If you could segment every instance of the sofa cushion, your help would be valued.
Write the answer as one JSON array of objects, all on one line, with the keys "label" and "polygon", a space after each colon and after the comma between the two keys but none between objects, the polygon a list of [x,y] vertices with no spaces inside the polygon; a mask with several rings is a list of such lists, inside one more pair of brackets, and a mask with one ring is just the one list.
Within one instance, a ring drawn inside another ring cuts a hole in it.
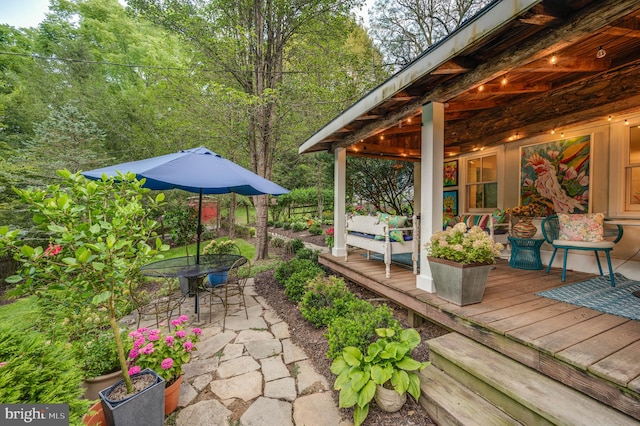
[{"label": "sofa cushion", "polygon": [[481,214],[477,215],[464,215],[460,216],[458,222],[462,222],[466,224],[469,229],[474,226],[478,226],[483,229],[487,228],[489,224],[489,220],[491,219],[491,215],[485,214]]}]

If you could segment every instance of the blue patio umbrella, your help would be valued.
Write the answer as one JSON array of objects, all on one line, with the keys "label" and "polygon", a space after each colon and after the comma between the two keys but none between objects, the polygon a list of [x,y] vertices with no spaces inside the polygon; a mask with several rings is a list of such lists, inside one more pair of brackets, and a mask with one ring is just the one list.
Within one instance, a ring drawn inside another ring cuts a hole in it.
[{"label": "blue patio umbrella", "polygon": [[179,189],[199,194],[196,262],[199,263],[201,233],[202,229],[201,220],[202,194],[217,194],[236,193],[247,196],[268,194],[275,195],[283,194],[290,191],[262,177],[215,153],[204,147],[200,147],[160,156],[131,162],[123,163],[81,173],[88,178],[96,180],[101,179],[103,175],[110,177],[115,177],[118,171],[125,173],[130,172],[135,173],[138,179],[146,178],[144,187],[156,190]]}]

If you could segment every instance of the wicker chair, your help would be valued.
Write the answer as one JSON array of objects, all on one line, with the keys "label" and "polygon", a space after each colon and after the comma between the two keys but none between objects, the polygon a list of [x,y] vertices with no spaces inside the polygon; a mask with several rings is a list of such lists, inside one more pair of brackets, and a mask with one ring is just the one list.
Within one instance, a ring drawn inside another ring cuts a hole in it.
[{"label": "wicker chair", "polygon": [[598,254],[598,252],[604,252],[606,256],[612,288],[616,285],[612,266],[610,258],[610,253],[617,242],[622,238],[623,232],[622,226],[618,225],[607,225],[605,220],[604,227],[603,241],[594,242],[559,240],[560,227],[557,215],[550,215],[542,221],[542,232],[546,242],[552,245],[554,250],[549,262],[546,272],[549,272],[558,249],[563,249],[562,281],[566,281],[566,263],[569,250],[593,251],[595,255],[601,277],[603,272]]}]

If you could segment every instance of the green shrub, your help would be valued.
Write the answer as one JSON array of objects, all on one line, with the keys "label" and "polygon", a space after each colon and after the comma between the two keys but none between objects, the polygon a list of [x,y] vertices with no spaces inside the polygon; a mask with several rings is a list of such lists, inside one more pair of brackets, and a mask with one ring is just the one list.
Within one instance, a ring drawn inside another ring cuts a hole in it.
[{"label": "green shrub", "polygon": [[308,228],[308,226],[306,222],[296,221],[291,224],[291,229],[295,232],[299,232],[304,230]]},{"label": "green shrub", "polygon": [[283,225],[283,229],[288,230],[290,230],[292,225],[291,224],[290,222],[284,222]]},{"label": "green shrub", "polygon": [[235,236],[239,238],[251,238],[255,236],[256,232],[255,228],[249,226],[237,224],[235,226]]},{"label": "green shrub", "polygon": [[284,284],[285,288],[285,294],[289,300],[295,303],[300,302],[305,292],[308,283],[319,275],[324,274],[324,271],[316,264],[314,262],[308,261],[310,266],[294,271]]},{"label": "green shrub", "polygon": [[286,251],[293,254],[297,253],[300,249],[302,249],[305,247],[304,242],[300,239],[299,238],[295,238],[288,241],[287,240],[286,247]]},{"label": "green shrub", "polygon": [[77,365],[72,351],[64,344],[48,342],[45,337],[36,333],[19,331],[0,325],[0,360],[7,363],[0,368],[0,401],[5,404],[39,403],[58,404],[69,404],[69,424],[76,425],[81,424],[81,416],[88,411],[90,401],[81,399],[83,392],[81,386],[83,373]]},{"label": "green shrub", "polygon": [[272,246],[278,248],[283,247],[285,246],[285,242],[282,238],[276,237],[273,238],[269,240]]},{"label": "green shrub", "polygon": [[327,357],[332,359],[341,354],[343,349],[349,346],[353,346],[364,352],[375,337],[377,328],[391,328],[400,333],[401,325],[393,316],[392,310],[386,306],[375,307],[369,303],[360,299],[357,299],[347,306],[347,313],[345,316],[337,317],[329,324],[327,332],[327,338],[329,346]]},{"label": "green shrub", "polygon": [[295,257],[299,259],[308,259],[313,261],[317,263],[318,257],[318,250],[315,250],[308,248],[305,247],[298,250],[297,249],[296,255]]},{"label": "green shrub", "polygon": [[309,233],[312,235],[320,235],[324,232],[323,231],[320,225],[314,225],[310,227],[309,228]]},{"label": "green shrub", "polygon": [[307,285],[306,290],[299,305],[302,316],[307,320],[317,327],[327,326],[337,317],[346,315],[349,309],[353,304],[357,297],[347,289],[343,278],[334,276],[324,277],[319,276],[312,280]]},{"label": "green shrub", "polygon": [[275,221],[273,226],[276,228],[282,228],[283,226],[283,222],[279,221]]},{"label": "green shrub", "polygon": [[295,258],[290,261],[286,262],[282,262],[275,270],[274,276],[279,283],[284,285],[287,280],[294,272],[299,271],[305,269],[309,269],[315,266],[314,262],[308,259],[301,259]]}]

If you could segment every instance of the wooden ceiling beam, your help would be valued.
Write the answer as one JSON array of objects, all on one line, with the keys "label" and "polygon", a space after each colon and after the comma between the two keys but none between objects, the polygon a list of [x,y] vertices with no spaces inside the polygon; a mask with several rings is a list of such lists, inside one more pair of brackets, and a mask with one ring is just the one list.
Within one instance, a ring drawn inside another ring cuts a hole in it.
[{"label": "wooden ceiling beam", "polygon": [[546,58],[537,60],[518,68],[517,73],[538,72],[592,72],[605,71],[611,67],[611,60],[607,58],[597,59],[594,57],[593,59],[579,58],[569,58],[558,55],[556,63],[551,63],[550,59]]},{"label": "wooden ceiling beam", "polygon": [[532,25],[547,26],[558,22],[561,18],[558,12],[551,10],[548,6],[543,3],[536,5],[533,7],[519,18],[517,19],[521,22]]},{"label": "wooden ceiling beam", "polygon": [[482,101],[465,101],[445,103],[445,114],[450,112],[465,111],[472,111],[488,109],[494,108],[503,104],[496,100],[486,100]]},{"label": "wooden ceiling beam", "polygon": [[535,93],[548,91],[552,88],[551,84],[545,83],[530,84],[524,83],[509,83],[505,84],[488,84],[480,85],[473,94],[476,95],[493,95],[500,94],[509,95],[527,93]]},{"label": "wooden ceiling beam", "polygon": [[439,66],[438,68],[430,73],[432,75],[444,75],[457,74],[467,72],[473,69],[477,65],[475,61],[469,58],[465,57],[457,58],[448,61]]},{"label": "wooden ceiling beam", "polygon": [[609,23],[626,15],[628,11],[637,5],[637,0],[604,0],[593,3],[577,12],[564,22],[556,27],[541,31],[534,36],[520,43],[513,49],[504,51],[479,65],[474,69],[457,77],[446,85],[442,85],[404,105],[396,111],[387,114],[386,118],[366,125],[362,128],[332,145],[332,151],[338,148],[345,147],[367,137],[381,127],[389,127],[393,123],[413,114],[425,104],[432,101],[444,102],[457,96],[480,84],[493,80],[507,72],[514,70],[526,63],[530,62],[532,58],[539,59],[570,45],[578,40],[587,36],[593,32],[593,28],[601,28]]}]

